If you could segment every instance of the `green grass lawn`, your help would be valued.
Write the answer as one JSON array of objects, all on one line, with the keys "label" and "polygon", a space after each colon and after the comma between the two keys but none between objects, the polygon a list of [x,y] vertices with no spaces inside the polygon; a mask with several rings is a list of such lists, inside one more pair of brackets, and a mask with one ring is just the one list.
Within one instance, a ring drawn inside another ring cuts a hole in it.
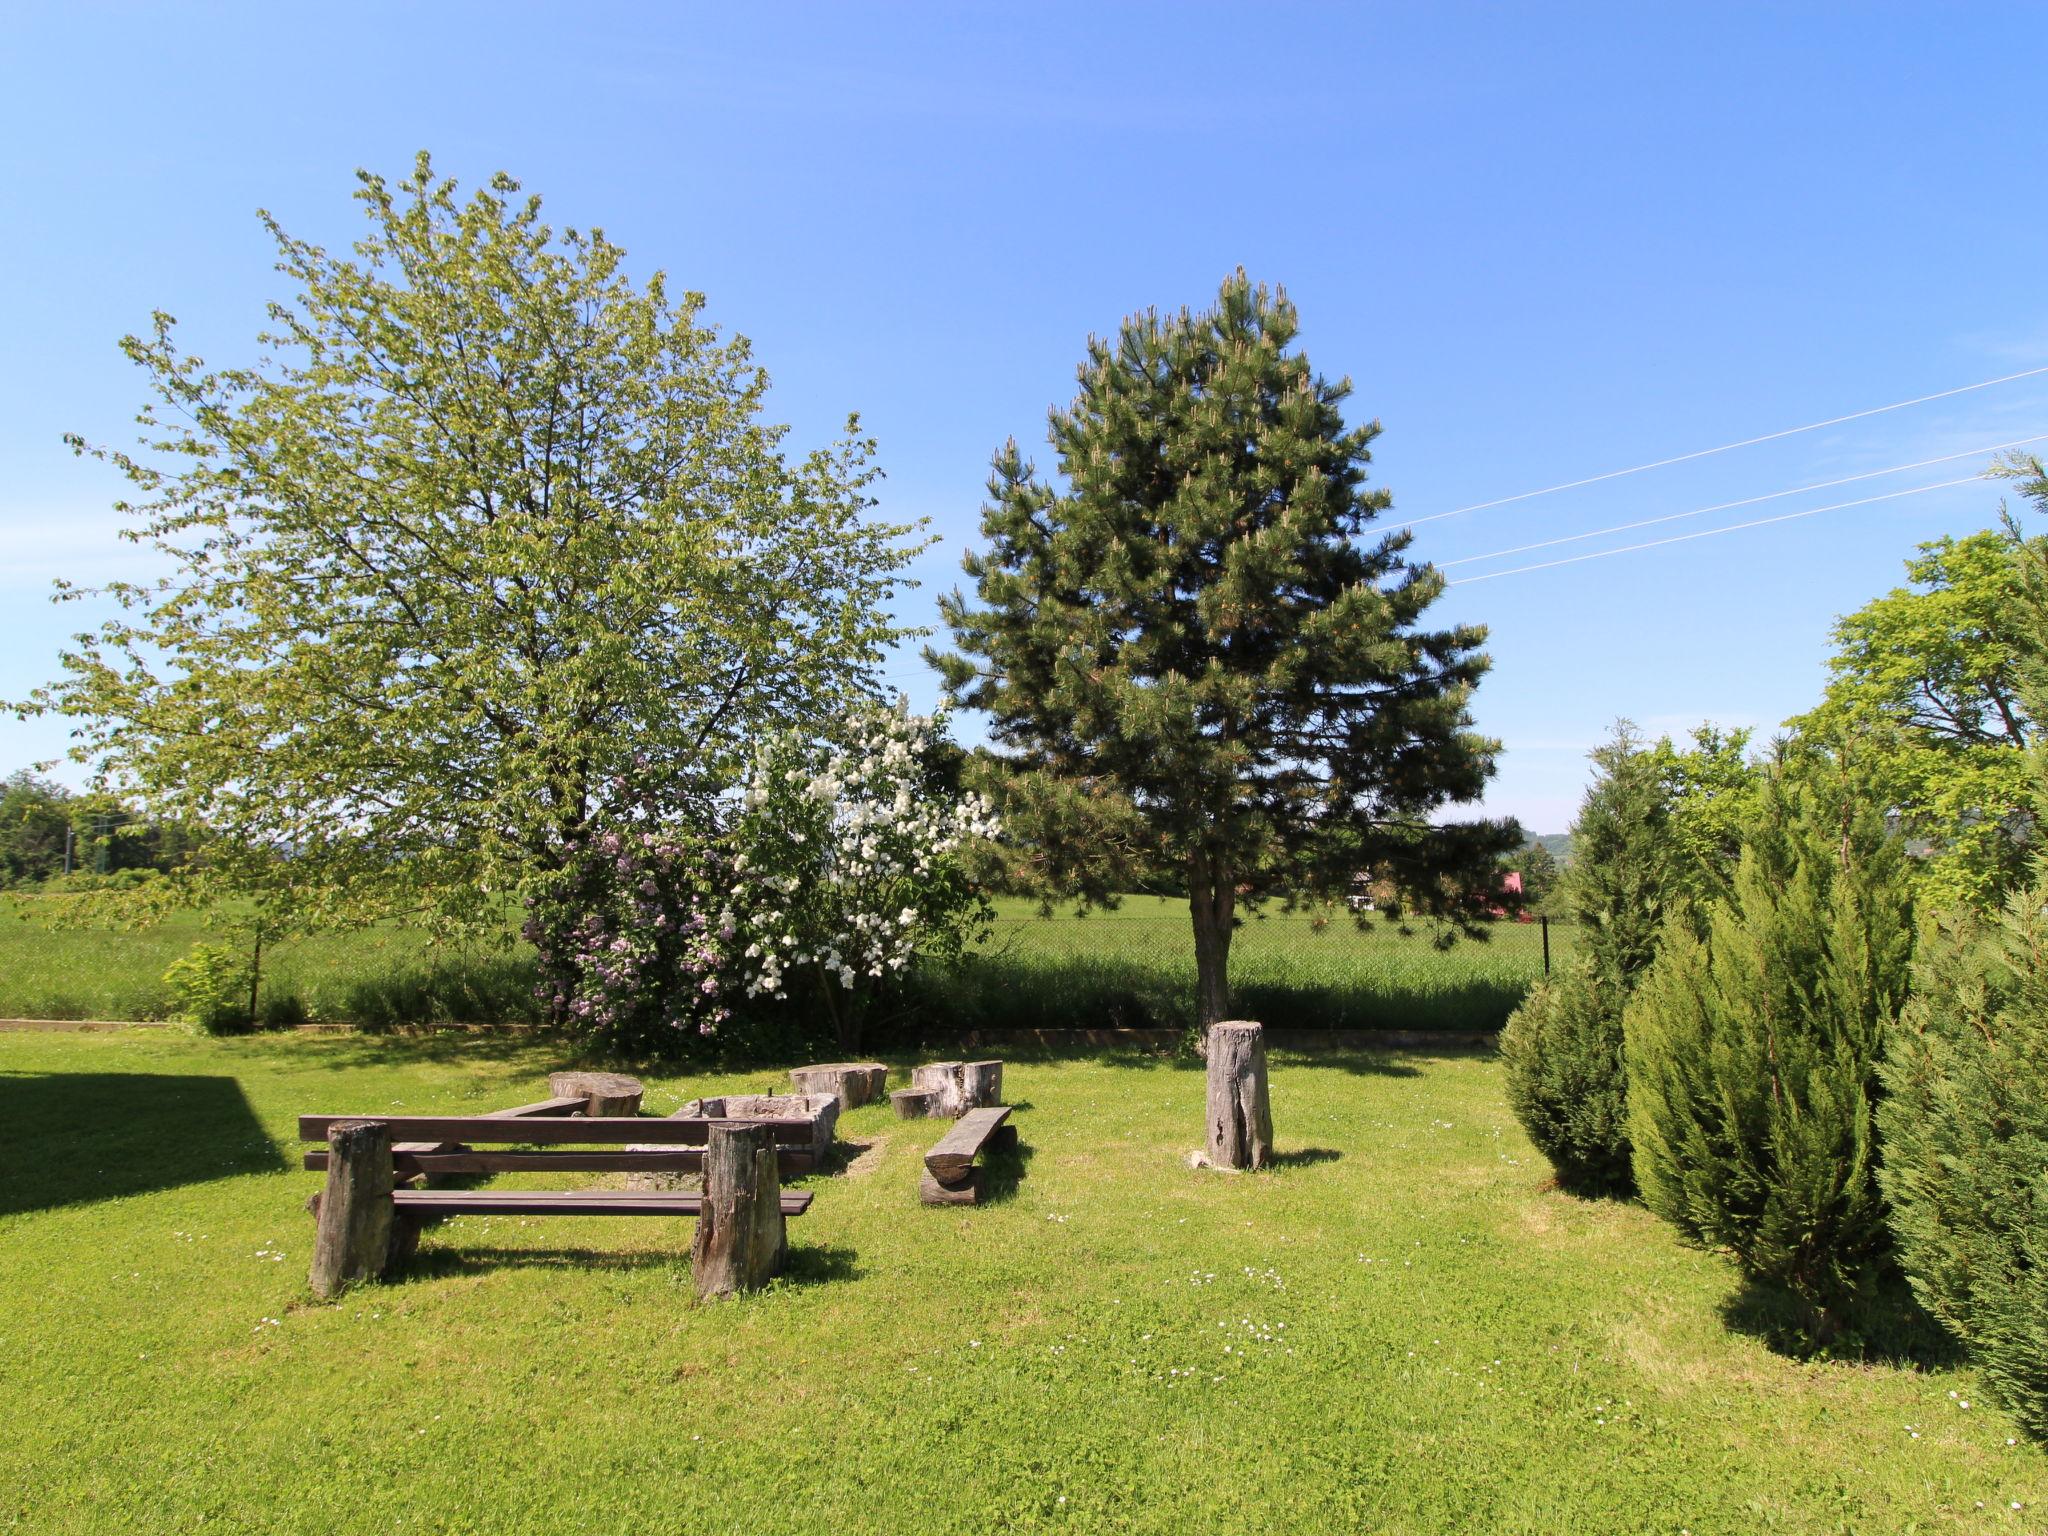
[{"label": "green grass lawn", "polygon": [[[1381,922],[1362,932],[1342,913],[1327,922],[1276,910],[1246,922],[1234,944],[1232,975],[1241,1013],[1299,1027],[1488,1029],[1498,1027],[1542,970],[1541,934],[1533,924],[1493,924],[1485,938],[1438,948],[1436,930],[1400,931]],[[964,1028],[1188,1025],[1195,1009],[1192,939],[1184,902],[1136,895],[1113,910],[1040,919],[1027,901],[1003,899],[991,934],[958,965],[920,980],[922,1012]],[[530,1020],[532,973],[526,951],[436,949],[416,930],[389,928],[299,939],[276,946],[264,957],[263,1006],[287,1018],[368,1026],[446,1022],[487,1023]],[[188,913],[145,931],[54,927],[36,898],[0,898],[0,1018],[156,1020],[173,1011],[162,972],[196,942],[216,937]],[[1568,952],[1572,930],[1552,928],[1554,959]]]},{"label": "green grass lawn", "polygon": [[[138,1032],[0,1034],[0,1529],[45,1532],[861,1532],[1042,1530],[1196,1532],[2038,1532],[2048,1527],[2048,1464],[1958,1366],[1799,1364],[1741,1330],[1741,1286],[1722,1257],[1687,1249],[1640,1208],[1560,1196],[1504,1107],[1500,1068],[1487,1056],[1276,1056],[1272,1098],[1283,1166],[1249,1177],[1190,1171],[1203,1117],[1200,1072],[1162,1061],[1012,1062],[1005,1079],[1022,1137],[1021,1178],[994,1203],[970,1210],[917,1204],[918,1156],[942,1128],[865,1107],[842,1120],[841,1136],[870,1149],[858,1171],[812,1177],[813,1210],[792,1224],[793,1273],[764,1294],[699,1307],[687,1282],[688,1223],[639,1219],[463,1219],[431,1232],[411,1278],[317,1306],[303,1287],[311,1234],[292,1123],[299,1111],[474,1110],[536,1097],[551,1059],[528,1045],[330,1035],[225,1039]],[[758,1073],[650,1081],[649,1107],[776,1080]]]}]

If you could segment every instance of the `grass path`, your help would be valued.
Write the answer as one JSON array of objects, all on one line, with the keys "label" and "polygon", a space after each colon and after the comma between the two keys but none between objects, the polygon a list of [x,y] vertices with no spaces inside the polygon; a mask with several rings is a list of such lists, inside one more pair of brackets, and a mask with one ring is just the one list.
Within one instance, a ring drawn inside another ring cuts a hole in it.
[{"label": "grass path", "polygon": [[[915,1202],[919,1154],[941,1128],[865,1107],[842,1121],[843,1138],[883,1144],[860,1174],[816,1177],[813,1212],[792,1224],[796,1273],[765,1294],[717,1307],[692,1305],[684,1222],[469,1217],[435,1231],[413,1278],[318,1307],[304,1293],[314,1176],[294,1170],[298,1111],[485,1108],[532,1096],[550,1061],[528,1049],[338,1036],[212,1040],[158,1032],[0,1035],[0,1531],[521,1532],[679,1528],[701,1533],[1069,1530],[1155,1532],[2037,1532],[2048,1528],[2048,1457],[2022,1442],[1966,1369],[1796,1364],[1726,1324],[1736,1281],[1720,1257],[1685,1249],[1639,1208],[1559,1196],[1504,1108],[1498,1066],[1484,1057],[1278,1058],[1272,1099],[1285,1166],[1255,1177],[1190,1172],[1181,1159],[1200,1137],[1202,1078],[1188,1067],[1132,1062],[1012,1063],[1006,1080],[1028,1156],[1012,1194],[981,1209],[924,1209]],[[698,1092],[766,1084],[758,1074],[651,1082],[651,1110]]]}]

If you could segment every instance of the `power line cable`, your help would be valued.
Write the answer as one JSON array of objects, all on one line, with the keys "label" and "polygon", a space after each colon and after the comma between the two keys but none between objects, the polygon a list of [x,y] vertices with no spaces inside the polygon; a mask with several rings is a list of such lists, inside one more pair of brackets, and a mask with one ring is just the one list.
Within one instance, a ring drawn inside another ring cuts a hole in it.
[{"label": "power line cable", "polygon": [[1795,520],[1826,512],[1891,500],[1941,489],[1981,482],[1982,476],[1969,476],[1865,498],[1813,508],[1718,528],[1673,536],[1620,547],[1461,578],[1446,585],[1465,585],[1573,564]]},{"label": "power line cable", "polygon": [[1758,436],[1576,480],[1407,520],[1405,526],[1412,527],[1471,512],[1502,506],[1661,468],[1779,439],[2048,373],[2047,365],[2004,376]]},{"label": "power line cable", "polygon": [[2031,437],[1830,480],[1677,513],[1670,514],[1456,559],[1431,562],[1441,569],[1480,562],[1728,510],[1920,468],[2003,451],[2048,440],[2048,432]]}]

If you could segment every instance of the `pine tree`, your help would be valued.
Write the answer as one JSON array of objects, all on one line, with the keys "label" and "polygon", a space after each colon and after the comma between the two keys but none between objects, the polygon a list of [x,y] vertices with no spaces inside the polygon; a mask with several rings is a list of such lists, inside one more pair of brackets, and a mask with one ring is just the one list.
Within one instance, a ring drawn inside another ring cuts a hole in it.
[{"label": "pine tree", "polygon": [[1669,834],[1671,799],[1659,758],[1623,721],[1612,740],[1593,753],[1596,776],[1573,828],[1573,858],[1563,884],[1563,899],[1582,936],[1579,955],[1556,979],[1539,986],[1508,1021],[1501,1039],[1510,1103],[1531,1140],[1552,1164],[1562,1187],[1583,1194],[1625,1194],[1633,1188],[1621,1014],[1637,979],[1650,964],[1671,889],[1674,855]]},{"label": "pine tree", "polygon": [[1700,1242],[1730,1248],[1747,1276],[1782,1286],[1803,1304],[1809,1335],[1821,1345],[1834,1341],[1888,1246],[1884,1204],[1875,1176],[1877,1067],[1906,993],[1914,930],[1902,851],[1871,802],[1836,763],[1802,756],[1783,760],[1765,780],[1730,891],[1707,911],[1703,935],[1684,922],[1667,924],[1659,953],[1625,1014],[1630,1129],[1637,1182],[1646,1205]]},{"label": "pine tree", "polygon": [[1207,312],[1133,316],[1113,340],[1090,340],[1076,401],[1049,418],[1064,490],[1042,481],[1012,440],[996,457],[982,525],[990,547],[965,559],[981,606],[955,593],[940,604],[962,654],[933,657],[955,702],[990,714],[992,740],[1007,754],[1006,828],[1038,844],[1041,876],[1100,899],[1133,864],[1184,869],[1193,920],[1201,1023],[1228,1016],[1228,954],[1240,907],[1273,892],[1343,893],[1360,873],[1391,877],[1429,914],[1474,917],[1491,897],[1496,857],[1521,842],[1513,824],[1430,825],[1443,805],[1476,799],[1493,770],[1498,744],[1470,731],[1469,697],[1489,664],[1476,625],[1424,631],[1418,621],[1446,584],[1435,569],[1408,561],[1409,532],[1367,533],[1391,499],[1365,483],[1377,423],[1347,428],[1339,411],[1350,384],[1324,380],[1292,346],[1298,326],[1293,304],[1238,272]]}]

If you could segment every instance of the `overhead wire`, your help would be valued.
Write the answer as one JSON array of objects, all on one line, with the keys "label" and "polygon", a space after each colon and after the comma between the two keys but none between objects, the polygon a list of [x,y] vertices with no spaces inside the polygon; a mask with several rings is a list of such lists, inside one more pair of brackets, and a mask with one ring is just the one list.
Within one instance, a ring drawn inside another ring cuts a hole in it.
[{"label": "overhead wire", "polygon": [[1446,584],[1460,586],[1573,564],[1741,531],[1808,517],[1827,512],[1893,500],[1937,490],[1981,482],[1982,476],[1974,475],[1873,496],[1665,538],[1460,578]]},{"label": "overhead wire", "polygon": [[1752,505],[1972,457],[2000,452],[2048,440],[2048,431],[2033,436],[1899,465],[1694,509],[1506,548],[1491,552],[1431,562],[1440,569],[1486,561]]},{"label": "overhead wire", "polygon": [[1737,441],[1533,490],[1406,520],[1404,525],[1412,527],[1472,512],[1516,503],[1772,441],[2048,373],[2048,364],[2003,376]]}]

